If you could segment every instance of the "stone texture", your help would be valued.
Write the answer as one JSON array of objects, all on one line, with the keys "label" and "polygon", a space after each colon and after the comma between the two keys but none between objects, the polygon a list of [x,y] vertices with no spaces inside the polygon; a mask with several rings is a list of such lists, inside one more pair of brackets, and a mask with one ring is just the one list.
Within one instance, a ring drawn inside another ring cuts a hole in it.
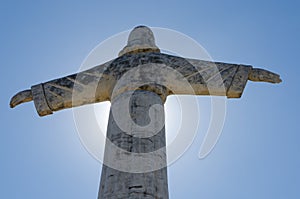
[{"label": "stone texture", "polygon": [[150,28],[149,28],[145,26],[136,26],[131,32],[128,38],[128,41],[126,46],[119,52],[119,56],[130,53],[145,52],[160,52],[160,50],[155,44],[155,39],[153,33]]},{"label": "stone texture", "polygon": [[[107,134],[107,138],[120,149],[123,149],[117,151],[118,155],[111,149],[109,144],[106,143],[104,162],[112,161],[119,166],[130,167],[135,167],[137,162],[128,162],[120,157],[120,153],[126,155],[133,156],[133,154],[139,154],[150,153],[159,150],[163,150],[163,155],[160,160],[162,165],[164,165],[161,169],[151,168],[157,163],[152,157],[145,161],[138,161],[141,166],[140,171],[147,167],[154,171],[140,173],[126,172],[111,168],[109,166],[103,165],[98,199],[125,198],[135,198],[168,199],[167,169],[166,164],[166,154],[165,147],[166,143],[165,136],[165,130],[164,126],[157,134],[146,137],[138,137],[138,135],[131,134],[132,132],[125,132],[118,127],[111,109],[109,119]],[[132,93],[130,100],[130,116],[137,125],[146,126],[149,122],[157,123],[164,122],[164,118],[155,115],[164,115],[163,112],[156,111],[152,120],[154,121],[150,121],[148,113],[151,106],[156,105],[163,106],[163,102],[160,96],[153,92],[140,90]],[[123,93],[112,101],[112,107],[117,106],[127,106],[128,104],[124,103],[127,93]],[[163,121],[157,121],[159,118],[163,120]],[[144,133],[146,132],[133,132],[135,133]],[[130,129],[134,129],[133,127],[129,127]]]},{"label": "stone texture", "polygon": [[45,98],[45,93],[44,89],[43,84],[37,84],[39,85],[32,86],[31,89],[32,94],[35,107],[39,115],[42,116],[48,115],[53,113],[53,112],[49,106],[48,103],[46,96]]}]

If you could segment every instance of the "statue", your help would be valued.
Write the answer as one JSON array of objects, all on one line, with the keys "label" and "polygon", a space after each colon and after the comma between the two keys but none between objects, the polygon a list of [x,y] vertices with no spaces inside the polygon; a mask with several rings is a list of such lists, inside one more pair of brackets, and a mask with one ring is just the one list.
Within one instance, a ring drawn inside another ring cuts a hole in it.
[{"label": "statue", "polygon": [[[34,101],[35,107],[40,116],[46,116],[63,109],[106,101],[112,102],[107,134],[108,139],[122,150],[113,151],[109,147],[105,148],[105,159],[111,159],[118,164],[124,164],[129,167],[147,167],[157,163],[163,165],[158,169],[150,169],[143,173],[123,171],[103,165],[99,194],[98,198],[168,198],[166,155],[165,150],[159,155],[160,159],[148,163],[132,164],[124,159],[120,163],[115,157],[121,153],[125,155],[129,152],[140,153],[148,153],[163,148],[165,144],[164,113],[155,109],[150,123],[155,122],[154,126],[149,125],[149,118],[147,113],[153,104],[158,104],[162,107],[168,95],[209,95],[226,96],[230,98],[240,98],[248,80],[258,82],[281,83],[280,76],[272,72],[247,65],[233,64],[184,58],[161,53],[155,42],[151,29],[145,26],[138,26],[133,29],[129,36],[127,45],[120,51],[119,56],[115,59],[82,72],[53,80],[33,86],[28,90],[21,91],[12,97],[10,104],[12,108],[22,103]],[[122,117],[122,113],[113,115],[112,110],[114,106],[120,111],[128,98],[130,119],[140,126],[148,125],[148,129],[142,128],[135,131],[132,124]],[[125,74],[134,68],[139,68],[129,75]],[[116,120],[123,120],[123,125],[127,126],[123,128]],[[124,130],[129,124],[130,133]],[[144,135],[139,137],[139,133]]]}]

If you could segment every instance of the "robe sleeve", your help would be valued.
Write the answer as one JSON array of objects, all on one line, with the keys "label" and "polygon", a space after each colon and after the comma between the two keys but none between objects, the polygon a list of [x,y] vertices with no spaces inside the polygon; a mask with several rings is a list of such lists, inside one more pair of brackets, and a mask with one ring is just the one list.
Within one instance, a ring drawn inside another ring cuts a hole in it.
[{"label": "robe sleeve", "polygon": [[195,71],[187,76],[188,80],[195,90],[195,94],[200,95],[207,95],[226,96],[229,98],[240,98],[246,85],[252,66],[248,65],[236,64],[232,64],[219,62],[215,62],[205,61],[193,59],[185,59],[195,68],[189,71]]},{"label": "robe sleeve", "polygon": [[112,87],[112,80],[109,75],[109,74],[105,72],[106,68],[110,65],[111,62],[107,62],[106,64],[100,65],[88,70],[64,77],[53,80],[43,83],[32,86],[31,89],[32,95],[36,110],[40,116],[43,116],[51,114],[55,111],[87,104],[109,100],[110,94]]}]

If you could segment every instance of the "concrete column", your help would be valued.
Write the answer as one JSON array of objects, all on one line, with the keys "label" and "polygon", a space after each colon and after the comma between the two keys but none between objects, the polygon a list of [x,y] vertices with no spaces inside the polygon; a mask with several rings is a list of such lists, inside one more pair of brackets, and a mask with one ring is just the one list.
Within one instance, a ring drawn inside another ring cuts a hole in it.
[{"label": "concrete column", "polygon": [[[105,150],[104,161],[111,161],[116,164],[112,168],[104,164],[102,170],[98,199],[109,199],[126,198],[168,199],[167,167],[166,166],[166,151],[164,147],[166,146],[164,119],[164,109],[156,109],[152,107],[159,105],[163,108],[164,104],[164,98],[154,92],[142,90],[138,90],[133,93],[126,92],[116,97],[112,102],[107,131],[107,138],[120,149],[117,152],[111,149],[110,145],[106,142]],[[127,124],[131,132],[126,132],[119,124],[119,118],[126,117],[121,111],[124,107],[129,109],[131,119],[135,124],[143,127],[152,122],[156,128],[163,123],[162,127],[158,132],[154,132],[150,129],[146,128],[135,133],[132,124]],[[146,158],[142,155],[148,154],[159,150],[163,153],[154,154],[152,159],[147,156]],[[136,157],[140,157],[144,157],[138,164],[129,158]],[[117,167],[129,169],[134,167],[133,172],[120,171]],[[136,172],[136,168],[148,170],[153,170],[149,172]],[[164,165],[163,167],[153,171],[157,165]],[[119,112],[113,110],[114,107],[121,107]],[[129,102],[125,100],[129,95],[131,96]],[[121,158],[123,155],[129,159]],[[152,115],[150,119],[149,113]]]}]

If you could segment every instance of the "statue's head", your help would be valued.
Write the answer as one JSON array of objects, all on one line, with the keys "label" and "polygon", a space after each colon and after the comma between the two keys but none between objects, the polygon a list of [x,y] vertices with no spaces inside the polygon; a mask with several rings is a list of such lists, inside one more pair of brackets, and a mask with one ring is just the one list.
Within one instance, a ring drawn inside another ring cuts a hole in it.
[{"label": "statue's head", "polygon": [[153,33],[150,28],[149,28],[145,26],[136,26],[130,33],[128,39],[127,45],[119,52],[119,56],[121,56],[128,53],[129,54],[137,53],[142,52],[160,52],[160,50],[155,44],[155,39]]}]

